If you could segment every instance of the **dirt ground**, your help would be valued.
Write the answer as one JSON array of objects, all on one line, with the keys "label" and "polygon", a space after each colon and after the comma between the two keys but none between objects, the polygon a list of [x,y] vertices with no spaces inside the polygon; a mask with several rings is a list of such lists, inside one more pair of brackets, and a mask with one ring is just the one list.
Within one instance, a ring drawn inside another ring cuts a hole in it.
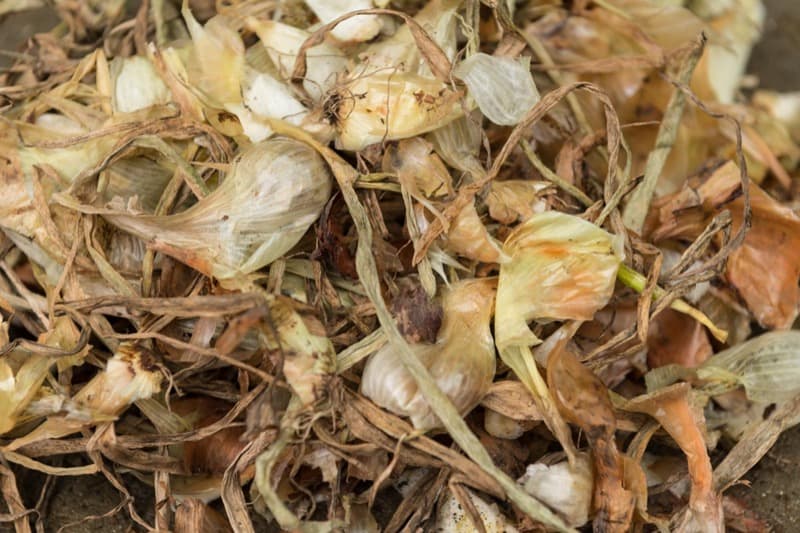
[{"label": "dirt ground", "polygon": [[[785,433],[767,456],[744,478],[747,483],[734,488],[731,492],[747,501],[756,512],[769,521],[776,533],[800,531],[800,426]],[[48,493],[45,509],[45,532],[66,531],[92,533],[119,533],[141,530],[138,526],[132,525],[124,512],[86,522],[74,523],[81,518],[90,515],[100,516],[115,508],[120,502],[120,494],[101,476],[85,476],[76,478],[59,478]],[[800,90],[800,70],[798,66],[800,43],[800,0],[764,0],[769,11],[763,40],[755,49],[750,62],[750,72],[758,76],[762,86],[779,90]],[[37,31],[49,29],[56,20],[48,11],[36,11],[0,19],[0,50],[14,50],[21,40]],[[139,497],[137,508],[143,518],[152,524],[153,515],[151,491],[146,485],[129,476],[122,476],[133,496]],[[22,474],[26,503],[31,507],[38,498],[43,478],[35,474]],[[0,68],[8,64],[9,56],[0,53]],[[14,530],[9,524],[0,524],[0,533]]]}]

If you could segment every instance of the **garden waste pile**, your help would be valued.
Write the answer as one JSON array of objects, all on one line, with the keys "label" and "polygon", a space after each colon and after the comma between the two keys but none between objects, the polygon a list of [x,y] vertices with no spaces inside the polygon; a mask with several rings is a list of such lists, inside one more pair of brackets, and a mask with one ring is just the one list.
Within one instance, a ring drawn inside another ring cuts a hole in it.
[{"label": "garden waste pile", "polygon": [[[144,0],[132,13],[124,0],[53,1],[61,24],[21,45],[0,77],[0,463],[6,521],[19,532],[40,530],[49,482],[30,503],[17,482],[20,472],[37,471],[45,478],[102,474],[120,492],[119,511],[146,530],[251,532],[256,530],[321,531],[765,531],[767,522],[725,492],[765,455],[783,430],[800,422],[800,333],[791,330],[798,314],[800,266],[800,95],[764,91],[742,73],[765,16],[760,0],[238,0],[176,3]],[[132,476],[152,486],[151,518],[140,515],[126,487]],[[0,2],[0,15],[45,3]]]}]

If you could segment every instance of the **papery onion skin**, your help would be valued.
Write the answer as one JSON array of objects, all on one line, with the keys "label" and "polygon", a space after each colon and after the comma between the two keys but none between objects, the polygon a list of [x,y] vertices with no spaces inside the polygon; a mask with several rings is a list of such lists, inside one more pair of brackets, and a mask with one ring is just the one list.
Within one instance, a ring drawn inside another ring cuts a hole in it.
[{"label": "papery onion skin", "polygon": [[[428,369],[441,389],[451,400],[460,413],[465,414],[475,407],[489,390],[496,368],[494,343],[489,326],[493,307],[495,281],[491,279],[478,279],[454,283],[444,297],[444,317],[436,344],[413,344],[412,348],[416,355]],[[361,387],[362,394],[388,410],[410,418],[417,429],[430,429],[442,425],[428,405],[416,383],[396,355],[392,345],[388,344],[369,358],[363,373]]]},{"label": "papery onion skin", "polygon": [[544,502],[563,516],[568,525],[575,527],[580,527],[588,521],[591,506],[594,477],[591,462],[586,454],[579,454],[573,466],[566,461],[548,466],[541,463],[535,463],[528,466],[525,473],[517,482],[524,486],[525,491]]},{"label": "papery onion skin", "polygon": [[338,136],[336,140],[337,147],[349,151],[359,151],[372,144],[390,140],[410,138],[433,130],[445,125],[463,114],[459,92],[452,91],[439,80],[410,73],[396,73],[392,71],[379,70],[368,74],[357,72],[342,84],[337,93],[331,96],[330,100],[338,104],[328,111],[337,118],[336,125]]},{"label": "papery onion skin", "polygon": [[[476,530],[472,518],[452,494],[448,494],[439,504],[439,508],[436,517],[435,531],[442,533],[470,533]],[[472,503],[486,533],[514,533],[518,531],[501,512],[495,502],[489,503],[468,489],[464,489],[465,495]]]},{"label": "papery onion skin", "polygon": [[484,115],[495,124],[511,126],[517,124],[530,109],[539,101],[540,97],[531,75],[528,58],[524,60],[515,60],[510,58],[491,56],[484,53],[478,53],[461,62],[453,71],[454,75],[462,79],[468,87],[470,95],[474,98]]},{"label": "papery onion skin", "polygon": [[[335,39],[345,42],[361,42],[370,40],[378,34],[383,26],[381,18],[376,15],[361,15],[344,20],[331,30],[331,34]],[[371,0],[305,0],[308,7],[325,23],[330,22],[347,13],[365,9],[375,8]]]},{"label": "papery onion skin", "polygon": [[139,216],[124,214],[104,215],[108,221],[124,230],[151,242],[153,247],[184,262],[206,274],[221,279],[233,278],[259,269],[285,254],[296,244],[320,214],[331,193],[332,182],[329,170],[320,156],[305,144],[282,138],[276,138],[252,145],[237,155],[228,176],[216,190],[183,212],[169,216]]},{"label": "papery onion skin", "polygon": [[117,58],[112,65],[114,73],[114,91],[112,95],[112,105],[115,112],[126,113],[135,111],[156,105],[169,103],[171,98],[168,88],[160,77],[151,61],[145,57],[139,56],[135,56],[127,58]]},{"label": "papery onion skin", "polygon": [[[248,28],[257,33],[262,43],[283,80],[289,80],[291,75],[298,52],[305,41],[311,34],[307,31],[275,21],[260,20],[252,18],[247,21]],[[314,102],[319,102],[331,88],[336,84],[337,78],[347,70],[348,60],[344,53],[334,46],[327,43],[322,43],[306,50],[307,71],[303,81],[303,87]]]},{"label": "papery onion skin", "polygon": [[708,379],[713,381],[726,380],[733,380],[744,386],[748,399],[755,402],[776,403],[787,401],[800,393],[800,330],[769,332],[722,351],[709,359],[698,369],[698,376],[702,379]]},{"label": "papery onion skin", "polygon": [[613,292],[617,271],[624,254],[622,239],[578,217],[555,211],[548,211],[533,216],[515,228],[505,241],[502,251],[511,258],[502,265],[498,284],[497,311],[495,319],[495,333],[500,351],[508,346],[533,345],[541,342],[528,327],[527,322],[536,319],[559,319],[590,320],[609,300]]}]

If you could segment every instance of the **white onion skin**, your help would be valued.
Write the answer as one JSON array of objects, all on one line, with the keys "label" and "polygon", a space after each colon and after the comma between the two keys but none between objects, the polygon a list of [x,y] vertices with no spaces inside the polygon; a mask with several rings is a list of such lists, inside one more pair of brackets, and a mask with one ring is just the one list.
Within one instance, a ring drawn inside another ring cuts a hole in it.
[{"label": "white onion skin", "polygon": [[109,222],[149,242],[155,248],[184,262],[204,273],[220,279],[226,279],[248,274],[267,265],[291,250],[318,217],[331,194],[332,178],[326,163],[313,149],[302,143],[284,138],[274,138],[248,146],[233,161],[229,174],[218,188],[184,211],[167,216],[104,215]]},{"label": "white onion skin", "polygon": [[[494,341],[489,326],[494,305],[495,279],[473,279],[453,284],[443,298],[444,318],[435,344],[415,344],[410,347],[426,367],[443,393],[448,397],[463,416],[473,409],[487,393],[492,382],[496,368]],[[441,426],[439,419],[435,416],[413,378],[406,370],[391,344],[387,344],[368,360],[362,375],[361,392],[377,404],[397,414],[409,417],[416,429],[431,429]]]}]

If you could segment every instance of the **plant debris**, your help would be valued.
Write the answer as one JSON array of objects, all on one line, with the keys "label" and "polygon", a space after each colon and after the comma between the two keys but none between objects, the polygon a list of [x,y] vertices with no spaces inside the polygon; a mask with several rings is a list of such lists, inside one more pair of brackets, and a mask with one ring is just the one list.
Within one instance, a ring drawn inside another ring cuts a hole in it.
[{"label": "plant debris", "polygon": [[[102,473],[123,497],[117,511],[145,530],[254,532],[258,523],[290,531],[642,531],[644,527],[684,532],[765,529],[764,521],[724,492],[764,456],[783,430],[798,423],[798,338],[791,329],[800,311],[800,224],[796,196],[800,159],[797,95],[740,91],[742,71],[765,14],[760,1],[735,2],[629,0],[490,2],[471,0],[392,0],[168,2],[152,0],[129,12],[125,2],[55,3],[62,22],[50,32],[30,37],[0,76],[0,487],[9,512],[0,518],[21,533],[45,527],[40,503],[27,509],[15,472],[31,470],[50,478]],[[124,483],[131,475],[153,487],[153,523],[140,516]],[[34,1],[1,4],[0,15],[46,4]]]}]

